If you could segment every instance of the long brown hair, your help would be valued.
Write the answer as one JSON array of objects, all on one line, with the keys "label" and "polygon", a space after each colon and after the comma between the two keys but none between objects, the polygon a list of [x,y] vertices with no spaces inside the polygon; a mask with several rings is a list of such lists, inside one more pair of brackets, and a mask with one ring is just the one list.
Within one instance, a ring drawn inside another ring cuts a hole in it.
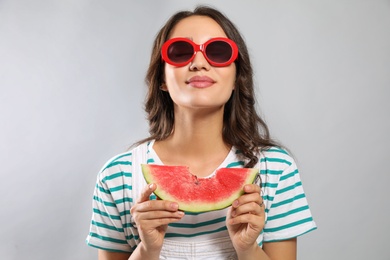
[{"label": "long brown hair", "polygon": [[266,124],[256,111],[255,104],[255,98],[252,67],[245,42],[236,27],[227,17],[217,10],[210,7],[202,6],[198,6],[192,11],[180,11],[173,15],[160,30],[155,39],[149,67],[145,78],[148,88],[145,105],[145,110],[148,116],[150,137],[139,141],[137,144],[155,139],[156,140],[163,140],[170,136],[173,130],[174,124],[174,109],[173,102],[168,92],[160,90],[160,86],[164,83],[164,64],[161,58],[161,48],[163,44],[168,38],[175,25],[185,18],[196,15],[209,17],[216,21],[222,28],[229,39],[233,40],[238,45],[239,53],[236,63],[236,76],[235,89],[224,108],[223,128],[222,133],[224,142],[235,147],[242,152],[242,154],[247,160],[245,167],[253,167],[258,161],[258,157],[260,150],[278,144],[271,140],[268,128]]}]

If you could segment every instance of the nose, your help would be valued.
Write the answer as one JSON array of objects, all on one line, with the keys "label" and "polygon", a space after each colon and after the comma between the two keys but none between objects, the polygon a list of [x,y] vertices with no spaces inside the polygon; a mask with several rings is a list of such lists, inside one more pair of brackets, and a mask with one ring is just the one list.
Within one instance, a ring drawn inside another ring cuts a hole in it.
[{"label": "nose", "polygon": [[191,62],[190,66],[190,70],[203,70],[201,69],[209,70],[211,66],[208,62],[204,55],[202,51],[198,51],[195,55],[194,59]]}]

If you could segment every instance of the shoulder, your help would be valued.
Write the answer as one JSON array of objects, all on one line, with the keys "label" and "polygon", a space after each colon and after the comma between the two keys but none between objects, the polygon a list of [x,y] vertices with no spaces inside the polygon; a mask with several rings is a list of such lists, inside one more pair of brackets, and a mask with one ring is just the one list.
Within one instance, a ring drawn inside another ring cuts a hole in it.
[{"label": "shoulder", "polygon": [[109,159],[104,165],[100,171],[100,172],[104,172],[118,165],[131,165],[133,151],[128,151],[116,155]]},{"label": "shoulder", "polygon": [[147,151],[147,143],[143,143],[133,148],[128,151],[118,154],[109,159],[104,165],[99,172],[99,178],[104,182],[109,179],[112,179],[118,177],[125,177],[123,176],[131,177],[132,168],[135,157],[140,156]]},{"label": "shoulder", "polygon": [[268,147],[270,148],[263,149],[261,150],[259,158],[259,164],[265,164],[266,167],[272,169],[284,170],[290,167],[296,167],[296,164],[294,159],[287,150],[279,147]]}]

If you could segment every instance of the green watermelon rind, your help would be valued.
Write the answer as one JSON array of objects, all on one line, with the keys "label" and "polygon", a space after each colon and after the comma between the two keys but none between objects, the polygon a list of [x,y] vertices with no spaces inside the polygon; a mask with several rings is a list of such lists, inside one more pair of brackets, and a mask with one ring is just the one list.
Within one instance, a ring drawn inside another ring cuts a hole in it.
[{"label": "green watermelon rind", "polygon": [[[230,170],[240,169],[240,170],[244,169],[248,170],[247,172],[247,176],[241,188],[235,192],[232,192],[230,196],[216,203],[204,202],[200,200],[186,201],[179,201],[163,190],[154,179],[150,169],[150,165],[146,164],[142,164],[141,166],[144,178],[148,184],[152,183],[156,183],[157,187],[154,193],[156,196],[163,200],[174,201],[179,204],[179,210],[195,213],[212,211],[219,210],[229,207],[237,199],[244,193],[243,186],[246,184],[250,184],[255,181],[256,177],[259,173],[259,169],[255,168],[228,168]],[[188,169],[188,167],[182,166],[174,166],[177,167],[184,167]],[[226,168],[222,168],[217,170],[222,170],[226,169]]]}]

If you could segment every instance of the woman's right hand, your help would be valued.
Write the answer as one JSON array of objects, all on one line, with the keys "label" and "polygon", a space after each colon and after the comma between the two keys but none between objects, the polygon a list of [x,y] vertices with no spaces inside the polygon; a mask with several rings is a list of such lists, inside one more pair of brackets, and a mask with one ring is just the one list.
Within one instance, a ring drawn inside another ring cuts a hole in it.
[{"label": "woman's right hand", "polygon": [[150,200],[149,198],[156,188],[156,184],[148,184],[143,191],[139,199],[130,211],[134,222],[135,222],[144,250],[149,253],[154,255],[158,254],[159,256],[162,246],[166,230],[169,223],[176,222],[180,220],[184,216],[184,212],[178,210],[178,203],[164,200]]}]

